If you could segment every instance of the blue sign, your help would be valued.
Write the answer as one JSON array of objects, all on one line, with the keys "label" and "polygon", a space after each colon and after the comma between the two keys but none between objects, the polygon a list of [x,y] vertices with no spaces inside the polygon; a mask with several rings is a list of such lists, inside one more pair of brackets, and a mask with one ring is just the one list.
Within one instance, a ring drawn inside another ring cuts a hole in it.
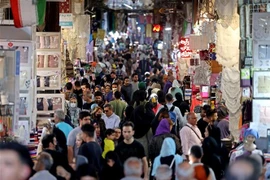
[{"label": "blue sign", "polygon": [[15,67],[16,65],[15,75],[18,75],[19,77],[20,73],[20,51],[16,51],[16,57],[15,64],[16,62]]}]

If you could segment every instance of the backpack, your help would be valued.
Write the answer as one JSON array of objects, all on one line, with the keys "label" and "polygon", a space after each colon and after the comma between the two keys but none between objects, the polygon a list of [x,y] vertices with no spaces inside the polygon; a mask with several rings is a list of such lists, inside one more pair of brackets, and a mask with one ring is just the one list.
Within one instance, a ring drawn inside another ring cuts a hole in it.
[{"label": "backpack", "polygon": [[174,123],[177,121],[176,113],[174,112],[175,106],[172,106],[169,110],[167,106],[168,105],[164,105],[164,109],[165,108],[168,110],[170,118]]},{"label": "backpack", "polygon": [[164,109],[165,108],[168,110],[170,118],[174,123],[173,130],[175,130],[174,134],[175,133],[179,138],[179,134],[180,128],[179,121],[177,119],[176,113],[174,112],[175,106],[173,105],[169,110],[167,106],[168,105],[164,105]]}]

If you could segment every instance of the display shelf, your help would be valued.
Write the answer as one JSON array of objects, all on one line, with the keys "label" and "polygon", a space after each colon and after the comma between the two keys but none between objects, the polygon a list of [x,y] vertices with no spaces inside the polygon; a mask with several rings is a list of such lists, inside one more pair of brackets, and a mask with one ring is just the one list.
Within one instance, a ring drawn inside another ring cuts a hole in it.
[{"label": "display shelf", "polygon": [[[35,109],[38,115],[45,115],[51,117],[51,113],[52,115],[56,109],[64,109],[64,105],[65,101],[63,94],[49,94],[48,91],[55,91],[61,89],[62,73],[61,66],[62,62],[61,55],[61,34],[54,32],[37,32],[36,35],[36,67],[37,72],[36,83],[37,96],[35,102]],[[42,90],[47,94],[40,94]],[[40,117],[37,117],[36,119],[37,123]]]}]

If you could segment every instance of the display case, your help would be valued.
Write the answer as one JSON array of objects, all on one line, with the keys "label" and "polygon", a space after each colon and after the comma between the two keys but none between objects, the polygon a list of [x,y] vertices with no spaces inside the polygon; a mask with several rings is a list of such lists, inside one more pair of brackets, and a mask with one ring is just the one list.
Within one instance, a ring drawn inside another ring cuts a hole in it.
[{"label": "display case", "polygon": [[36,104],[37,106],[37,114],[47,114],[54,113],[54,111],[58,109],[62,109],[63,111],[65,104],[65,99],[64,94],[37,94]]},{"label": "display case", "polygon": [[0,83],[0,135],[2,136],[6,136],[17,130],[19,117],[17,112],[19,111],[19,96],[20,90],[19,92],[20,70],[20,51],[10,50],[2,50],[4,49],[0,50]]},{"label": "display case", "polygon": [[[20,121],[28,121],[29,127],[29,129],[33,129],[35,126],[35,104],[36,87],[35,82],[36,84],[36,76],[35,65],[34,56],[35,58],[34,49],[34,44],[33,42],[29,40],[25,41],[21,40],[17,40],[11,41],[4,40],[0,41],[0,49],[14,50],[20,52],[19,63],[19,73],[20,79],[19,77],[18,88],[15,90],[19,90],[18,105],[18,109],[16,114],[18,114],[18,118],[19,122],[17,123],[20,123]],[[20,133],[19,128],[16,133],[17,135]]]},{"label": "display case", "polygon": [[23,66],[28,67],[32,65],[33,47],[33,46],[32,42],[28,42],[14,41],[0,41],[0,50],[3,49],[13,50],[20,51],[20,65]]}]

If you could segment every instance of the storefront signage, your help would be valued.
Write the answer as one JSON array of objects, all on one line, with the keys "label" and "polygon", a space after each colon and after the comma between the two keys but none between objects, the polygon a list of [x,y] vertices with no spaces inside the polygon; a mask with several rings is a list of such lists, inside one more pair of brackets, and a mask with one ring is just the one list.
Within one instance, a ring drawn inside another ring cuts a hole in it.
[{"label": "storefront signage", "polygon": [[153,32],[160,32],[161,30],[161,26],[159,24],[155,24],[154,26],[153,24]]},{"label": "storefront signage", "polygon": [[190,50],[190,43],[189,38],[181,37],[180,40],[180,44],[179,46],[181,54],[181,58],[189,58],[191,54],[192,50]]},{"label": "storefront signage", "polygon": [[73,17],[72,13],[60,13],[59,22],[59,26],[60,24],[61,28],[72,28],[73,26]]}]

